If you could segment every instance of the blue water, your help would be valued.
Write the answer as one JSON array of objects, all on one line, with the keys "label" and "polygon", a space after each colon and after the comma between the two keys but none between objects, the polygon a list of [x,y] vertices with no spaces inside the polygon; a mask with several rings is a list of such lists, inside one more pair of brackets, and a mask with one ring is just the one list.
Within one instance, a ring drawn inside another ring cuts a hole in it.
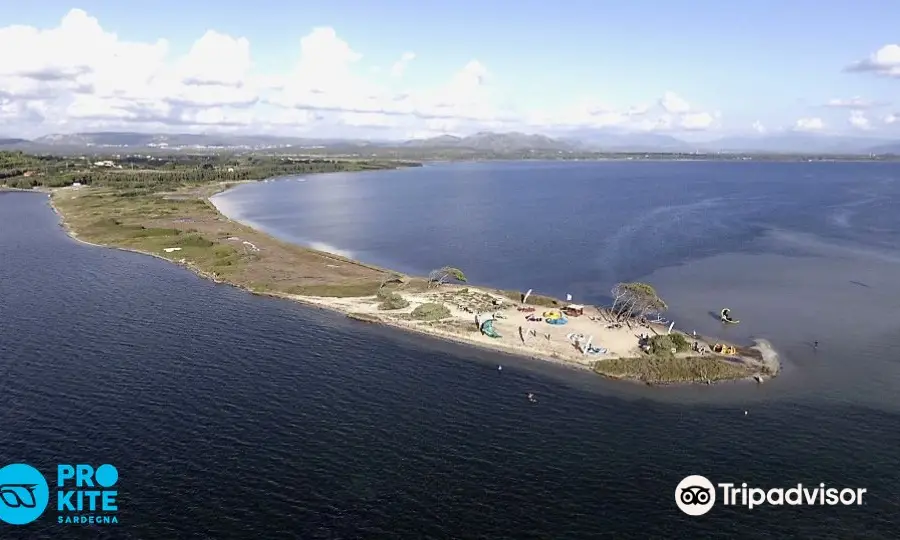
[{"label": "blue water", "polygon": [[599,283],[642,277],[658,269],[712,255],[753,250],[753,241],[774,230],[811,234],[835,241],[894,251],[900,246],[897,206],[900,195],[900,167],[895,164],[822,163],[614,162],[477,163],[430,166],[426,168],[356,174],[338,174],[240,186],[214,200],[229,215],[301,243],[330,248],[363,260],[418,274],[449,263],[463,268],[474,281],[512,287],[533,287],[554,294],[569,292],[592,298],[608,292],[594,289]]},{"label": "blue water", "polygon": [[[302,238],[362,252],[364,233],[384,246],[381,263],[405,260],[408,269],[431,267],[436,246],[408,241],[427,229],[434,239],[471,238],[472,222],[502,223],[501,215],[527,215],[531,236],[492,234],[479,241],[507,248],[517,259],[471,257],[456,247],[450,262],[504,286],[547,279],[545,287],[600,299],[612,280],[650,279],[670,301],[678,324],[720,327],[706,312],[726,302],[744,320],[735,331],[769,336],[786,357],[786,374],[762,386],[746,385],[656,389],[615,382],[544,362],[508,357],[352,321],[336,315],[210,283],[162,260],[75,243],[62,232],[42,195],[0,193],[0,464],[23,461],[48,471],[58,462],[112,463],[120,470],[120,525],[113,529],[57,526],[53,507],[35,524],[16,530],[0,522],[1,538],[579,539],[584,538],[896,538],[900,501],[898,374],[897,259],[885,243],[898,230],[890,212],[875,217],[866,205],[782,212],[759,210],[774,205],[803,207],[740,185],[755,179],[739,166],[713,165],[727,190],[760,199],[752,234],[725,227],[713,229],[743,239],[731,246],[720,239],[655,260],[641,233],[619,232],[644,222],[667,238],[692,242],[664,217],[679,216],[685,225],[701,219],[696,211],[658,212],[647,222],[636,211],[648,195],[640,180],[668,167],[672,186],[667,204],[687,206],[702,189],[689,180],[706,164],[572,164],[574,176],[604,178],[617,188],[564,196],[580,184],[563,167],[492,164],[328,177],[253,185],[225,195],[232,207],[265,219],[255,205],[282,206],[281,216],[268,226],[299,237],[295,219],[309,224]],[[703,518],[686,517],[673,503],[674,486],[688,473],[768,487],[826,483],[870,490],[862,507],[741,509],[717,506]],[[814,167],[835,188],[896,202],[895,169],[847,168],[844,180]],[[431,201],[455,191],[457,181],[506,196],[492,205],[472,196],[477,211]],[[539,232],[564,219],[607,224],[588,233],[547,235]],[[399,203],[419,212],[405,224],[382,198],[411,198],[416,188],[429,193],[429,201]],[[571,213],[551,201],[577,200],[580,208],[605,208],[610,217]],[[529,210],[517,188],[529,184],[547,186]],[[393,229],[378,226],[374,208],[382,208]],[[875,241],[861,241],[867,226],[881,229]],[[618,234],[619,255],[603,258]],[[695,200],[724,198],[710,188]],[[712,221],[728,221],[720,212],[701,212]],[[806,342],[815,336],[823,343],[816,352]],[[539,404],[527,403],[525,392],[537,393]]]},{"label": "blue water", "polygon": [[[340,252],[366,261],[420,275],[446,264],[461,267],[473,282],[507,288],[535,290],[588,303],[607,303],[615,282],[638,279],[652,282],[671,306],[670,315],[681,329],[737,340],[766,337],[783,353],[785,374],[774,386],[741,396],[803,395],[899,407],[894,397],[900,383],[900,165],[880,163],[608,162],[483,163],[440,165],[398,171],[314,176],[240,186],[213,199],[219,208],[229,216],[295,242]],[[726,306],[743,324],[722,328],[717,313]]]}]

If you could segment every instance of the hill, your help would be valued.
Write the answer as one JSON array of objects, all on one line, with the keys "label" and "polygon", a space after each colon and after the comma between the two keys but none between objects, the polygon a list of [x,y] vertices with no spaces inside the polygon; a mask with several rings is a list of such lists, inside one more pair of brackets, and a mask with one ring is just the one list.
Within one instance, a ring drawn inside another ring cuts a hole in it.
[{"label": "hill", "polygon": [[[564,141],[555,139],[542,135],[532,135],[516,132],[504,133],[480,132],[470,136],[460,137],[445,135],[426,139],[410,140],[399,145],[406,148],[433,149],[465,149],[495,153],[517,152],[533,150],[547,152],[567,152],[576,150],[577,146]],[[389,142],[384,146],[393,146]]]},{"label": "hill", "polygon": [[834,136],[790,132],[764,136],[727,137],[703,143],[688,142],[667,134],[606,129],[569,130],[556,138],[541,134],[481,132],[463,137],[448,135],[406,141],[326,139],[264,135],[212,134],[169,134],[126,132],[93,132],[49,135],[30,140],[12,137],[0,138],[0,148],[41,153],[107,153],[111,150],[133,152],[153,152],[177,150],[191,150],[217,152],[224,150],[359,156],[420,160],[554,158],[565,157],[591,157],[601,153],[647,153],[688,154],[704,153],[858,155],[900,153],[900,142],[875,138]]}]

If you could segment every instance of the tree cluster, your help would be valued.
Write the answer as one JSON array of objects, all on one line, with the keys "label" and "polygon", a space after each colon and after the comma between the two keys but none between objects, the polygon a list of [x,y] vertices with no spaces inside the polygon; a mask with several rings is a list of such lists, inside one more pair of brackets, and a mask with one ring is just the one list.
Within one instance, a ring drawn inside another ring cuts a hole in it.
[{"label": "tree cluster", "polygon": [[186,185],[228,181],[254,180],[294,174],[351,171],[392,167],[396,164],[380,161],[354,161],[319,158],[294,158],[267,156],[220,156],[198,155],[154,156],[128,156],[112,159],[114,167],[95,166],[92,161],[104,161],[109,158],[95,157],[72,158],[48,156],[34,156],[17,152],[0,152],[0,185],[28,189],[39,186],[48,187],[62,187],[77,184],[152,191],[167,190]]}]

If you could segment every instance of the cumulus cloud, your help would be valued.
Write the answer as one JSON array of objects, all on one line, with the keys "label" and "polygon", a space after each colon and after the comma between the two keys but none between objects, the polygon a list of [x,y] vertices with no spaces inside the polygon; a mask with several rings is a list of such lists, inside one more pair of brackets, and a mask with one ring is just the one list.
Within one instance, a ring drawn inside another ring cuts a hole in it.
[{"label": "cumulus cloud", "polygon": [[816,132],[824,129],[825,125],[821,118],[815,117],[805,117],[797,120],[794,126],[794,131],[807,132]]},{"label": "cumulus cloud", "polygon": [[754,131],[760,134],[765,134],[767,131],[767,129],[760,121],[756,120],[758,121],[754,121],[751,127]]},{"label": "cumulus cloud", "polygon": [[19,25],[0,28],[0,50],[26,53],[0,55],[0,125],[5,133],[28,136],[50,132],[107,129],[162,130],[220,129],[303,134],[309,132],[354,136],[356,129],[388,130],[395,136],[532,128],[543,130],[610,127],[635,130],[696,130],[716,128],[720,117],[693,106],[673,92],[666,92],[655,104],[601,105],[593,97],[554,111],[521,110],[512,106],[510,96],[500,95],[492,83],[492,72],[475,58],[429,87],[402,88],[404,71],[417,55],[404,51],[390,69],[394,82],[386,85],[365,58],[330,27],[318,27],[293,42],[293,62],[280,73],[262,74],[254,64],[252,45],[247,38],[210,30],[198,38],[184,55],[176,56],[169,41],[161,38],[150,42],[133,41],[104,29],[99,21],[81,9],[72,9],[55,28],[42,29]]},{"label": "cumulus cloud", "polygon": [[660,104],[666,112],[674,114],[680,114],[690,112],[690,106],[688,102],[675,93],[670,91],[666,91],[660,100]]},{"label": "cumulus cloud", "polygon": [[699,112],[697,113],[688,113],[683,115],[680,120],[681,127],[688,130],[704,130],[710,128],[716,120],[710,113],[704,112]]},{"label": "cumulus cloud", "polygon": [[837,98],[829,100],[825,105],[826,107],[837,108],[866,109],[876,107],[883,104],[871,101],[858,96],[846,99],[841,99]]},{"label": "cumulus cloud", "polygon": [[900,77],[900,45],[896,44],[889,44],[882,47],[873,53],[867,58],[853,63],[845,68],[845,71],[854,72],[870,72],[882,75],[894,77]]},{"label": "cumulus cloud", "polygon": [[855,128],[863,130],[867,130],[871,128],[870,121],[865,115],[863,111],[859,110],[852,110],[848,119],[849,124]]},{"label": "cumulus cloud", "polygon": [[900,114],[896,113],[890,113],[883,118],[883,123],[888,124],[888,125],[900,122]]},{"label": "cumulus cloud", "polygon": [[411,52],[405,52],[398,61],[394,63],[391,69],[391,75],[395,77],[401,77],[404,73],[409,63],[413,61],[416,57],[415,53]]}]

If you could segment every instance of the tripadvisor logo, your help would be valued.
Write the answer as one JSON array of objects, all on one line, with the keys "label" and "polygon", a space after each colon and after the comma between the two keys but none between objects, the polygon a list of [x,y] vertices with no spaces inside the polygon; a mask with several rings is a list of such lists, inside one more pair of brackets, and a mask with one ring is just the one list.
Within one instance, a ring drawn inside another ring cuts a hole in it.
[{"label": "tripadvisor logo", "polygon": [[[110,464],[101,465],[95,469],[88,464],[58,464],[57,469],[57,478],[55,495],[59,524],[82,524],[97,525],[118,523],[117,490],[118,470]],[[11,525],[25,525],[35,521],[43,514],[49,503],[51,494],[45,477],[34,467],[24,464],[11,464],[0,469],[0,520]]]},{"label": "tripadvisor logo", "polygon": [[715,484],[702,475],[692,475],[683,479],[675,488],[675,502],[679,509],[686,514],[693,516],[700,516],[709,512],[719,499],[723,506],[742,506],[750,510],[760,506],[798,506],[802,505],[813,506],[857,506],[865,504],[863,498],[867,492],[866,488],[846,488],[827,487],[824,482],[812,487],[808,487],[801,483],[785,488],[778,487],[766,489],[750,486],[746,483],[721,483]]}]

